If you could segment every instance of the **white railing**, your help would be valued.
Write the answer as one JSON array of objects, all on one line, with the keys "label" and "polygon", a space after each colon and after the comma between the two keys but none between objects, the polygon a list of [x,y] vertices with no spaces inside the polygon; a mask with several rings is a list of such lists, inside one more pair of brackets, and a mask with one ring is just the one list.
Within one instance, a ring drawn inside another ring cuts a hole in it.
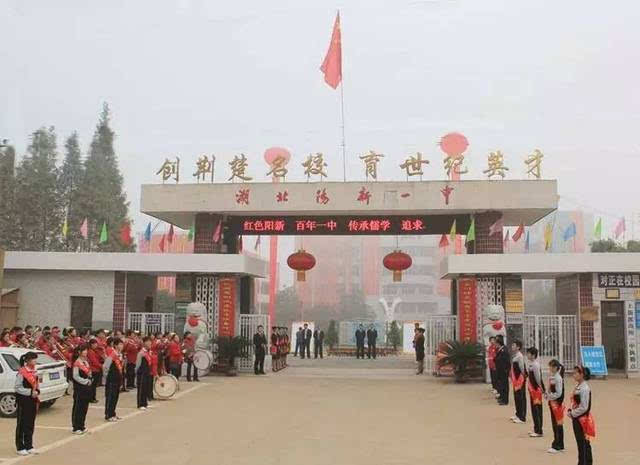
[{"label": "white railing", "polygon": [[[270,329],[268,315],[240,314],[239,317],[239,336],[246,338],[252,344],[247,347],[243,356],[236,359],[236,363],[239,371],[245,372],[249,372],[253,371],[254,359],[254,347],[252,342],[254,334],[257,333],[258,326],[263,325],[269,341]],[[267,369],[267,362],[271,362],[268,353],[265,362],[265,369]]]},{"label": "white railing", "polygon": [[172,332],[175,330],[175,315],[171,313],[153,313],[132,312],[128,313],[127,328],[145,334]]},{"label": "white railing", "polygon": [[456,339],[457,316],[453,315],[432,315],[426,317],[424,324],[425,334],[425,372],[430,374],[434,372],[436,367],[436,357],[438,346],[443,342]]},{"label": "white railing", "polygon": [[523,340],[524,349],[535,346],[539,352],[539,358],[543,371],[551,359],[556,359],[565,366],[566,371],[571,371],[578,361],[578,336],[577,319],[575,315],[524,315]]}]

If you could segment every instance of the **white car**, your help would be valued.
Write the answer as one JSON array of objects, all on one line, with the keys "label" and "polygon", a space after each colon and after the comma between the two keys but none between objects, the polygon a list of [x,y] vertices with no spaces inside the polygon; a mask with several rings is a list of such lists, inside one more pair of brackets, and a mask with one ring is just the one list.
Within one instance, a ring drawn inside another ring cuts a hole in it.
[{"label": "white car", "polygon": [[22,355],[30,351],[38,353],[36,364],[39,382],[41,407],[48,407],[54,404],[57,399],[63,396],[68,386],[66,379],[66,367],[65,363],[54,359],[42,351],[11,347],[7,348],[0,348],[0,417],[15,417],[17,409],[15,390],[15,382],[19,365],[19,360]]}]

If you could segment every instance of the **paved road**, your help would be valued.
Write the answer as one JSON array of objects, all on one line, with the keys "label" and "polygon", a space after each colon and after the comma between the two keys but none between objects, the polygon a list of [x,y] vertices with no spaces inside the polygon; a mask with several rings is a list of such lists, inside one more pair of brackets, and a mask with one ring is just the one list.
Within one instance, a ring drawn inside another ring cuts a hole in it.
[{"label": "paved road", "polygon": [[[390,359],[378,365],[373,361],[339,360],[293,361],[294,367],[265,377],[209,378],[198,384],[184,383],[178,399],[154,403],[154,409],[143,413],[132,409],[135,399],[131,392],[124,397],[120,414],[127,418],[116,424],[102,422],[102,406],[90,409],[89,425],[93,434],[81,437],[69,435],[69,400],[65,399],[50,410],[42,412],[37,421],[36,444],[45,451],[41,456],[15,459],[13,445],[14,420],[0,420],[0,465],[23,463],[38,465],[112,465],[119,462],[128,465],[227,465],[383,465],[426,463],[460,465],[476,464],[483,465],[515,463],[526,465],[545,463],[572,465],[577,462],[571,427],[567,426],[567,453],[550,458],[545,452],[551,442],[548,415],[545,410],[545,438],[532,440],[526,436],[532,425],[513,425],[506,419],[513,414],[512,407],[498,407],[485,386],[480,384],[456,385],[447,380],[412,374],[410,358],[399,358],[396,367],[387,368]],[[593,381],[595,411],[599,437],[594,446],[596,463],[623,465],[637,464],[640,448],[637,438],[640,413],[640,382],[624,380]]]}]

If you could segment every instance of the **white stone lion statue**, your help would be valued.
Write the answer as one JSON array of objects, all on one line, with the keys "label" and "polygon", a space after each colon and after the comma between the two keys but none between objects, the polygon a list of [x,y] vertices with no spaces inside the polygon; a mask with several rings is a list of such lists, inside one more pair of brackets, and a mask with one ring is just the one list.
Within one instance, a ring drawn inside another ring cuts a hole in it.
[{"label": "white stone lion statue", "polygon": [[502,334],[506,344],[506,336],[505,313],[504,309],[502,305],[491,304],[484,307],[483,318],[483,343],[488,346],[490,337],[494,337]]},{"label": "white stone lion statue", "polygon": [[205,321],[206,315],[206,309],[205,305],[199,302],[193,302],[187,305],[187,317],[184,328],[184,332],[188,331],[192,334],[195,341],[195,345],[197,349],[207,349],[209,345],[208,340],[208,336],[207,325]]}]

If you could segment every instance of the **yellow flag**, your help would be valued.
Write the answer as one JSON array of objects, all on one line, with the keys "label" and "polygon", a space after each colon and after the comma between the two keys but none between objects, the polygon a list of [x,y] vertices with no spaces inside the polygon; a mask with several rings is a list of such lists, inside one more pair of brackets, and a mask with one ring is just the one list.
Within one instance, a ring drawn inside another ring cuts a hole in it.
[{"label": "yellow flag", "polygon": [[450,231],[450,242],[453,244],[455,242],[456,238],[456,221],[455,218]]},{"label": "yellow flag", "polygon": [[545,247],[545,251],[547,251],[551,249],[553,233],[553,228],[551,223],[547,223],[545,227],[544,235]]},{"label": "yellow flag", "polygon": [[65,218],[64,223],[62,229],[62,234],[64,238],[66,238],[68,233],[68,223],[67,218]]}]

